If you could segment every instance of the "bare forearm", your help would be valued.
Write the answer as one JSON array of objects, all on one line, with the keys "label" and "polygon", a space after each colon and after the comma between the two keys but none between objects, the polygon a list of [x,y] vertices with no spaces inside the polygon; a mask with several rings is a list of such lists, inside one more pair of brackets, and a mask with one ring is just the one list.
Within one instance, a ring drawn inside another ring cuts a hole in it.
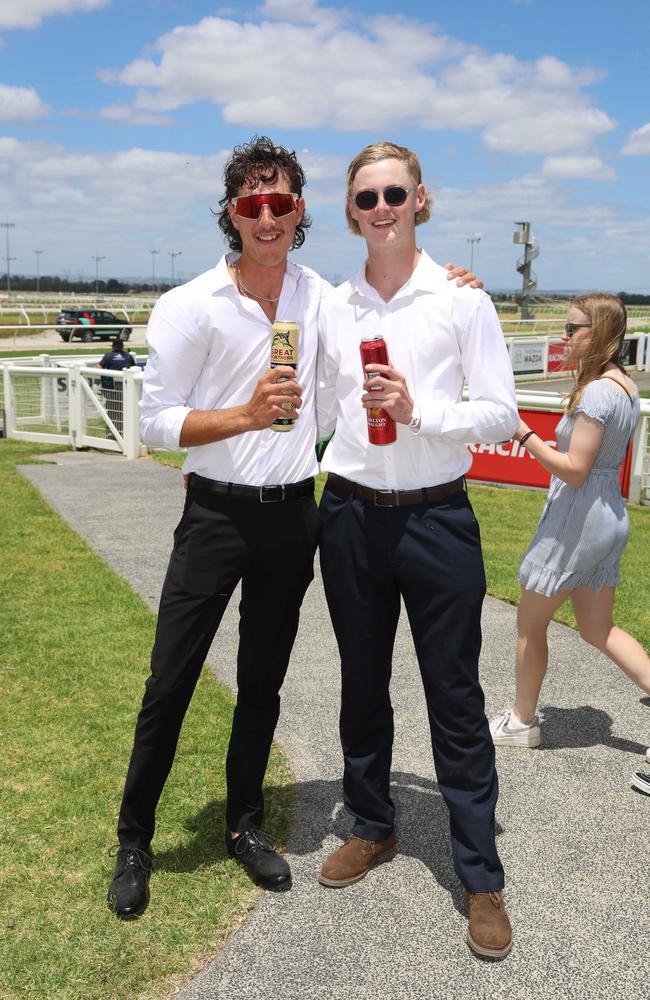
[{"label": "bare forearm", "polygon": [[205,411],[199,410],[192,410],[185,419],[181,431],[179,442],[180,447],[192,447],[220,441],[254,429],[245,405],[218,410]]},{"label": "bare forearm", "polygon": [[604,430],[603,425],[593,421],[587,421],[583,415],[579,414],[574,427],[567,452],[558,452],[545,442],[522,421],[515,436],[538,462],[550,472],[573,488],[578,488],[584,483],[592,468],[602,441]]},{"label": "bare forearm", "polygon": [[524,446],[535,459],[548,471],[568,484],[575,487],[581,485],[584,480],[585,476],[581,471],[575,468],[568,454],[558,452],[547,444],[535,433],[526,441]]}]

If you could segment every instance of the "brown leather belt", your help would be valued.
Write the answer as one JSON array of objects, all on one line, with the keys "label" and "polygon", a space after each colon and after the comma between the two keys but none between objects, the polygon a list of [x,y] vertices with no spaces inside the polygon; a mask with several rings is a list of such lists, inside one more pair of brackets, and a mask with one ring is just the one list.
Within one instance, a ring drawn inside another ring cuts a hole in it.
[{"label": "brown leather belt", "polygon": [[267,503],[288,501],[314,494],[314,479],[310,478],[296,483],[262,486],[250,486],[213,480],[194,473],[189,473],[189,488],[204,490],[221,495],[257,501],[261,503]]},{"label": "brown leather belt", "polygon": [[352,497],[366,501],[381,507],[396,507],[423,504],[429,502],[435,502],[453,494],[463,491],[465,482],[464,477],[460,477],[451,482],[439,485],[412,490],[376,490],[348,480],[333,473],[329,473],[326,488],[341,497]]}]

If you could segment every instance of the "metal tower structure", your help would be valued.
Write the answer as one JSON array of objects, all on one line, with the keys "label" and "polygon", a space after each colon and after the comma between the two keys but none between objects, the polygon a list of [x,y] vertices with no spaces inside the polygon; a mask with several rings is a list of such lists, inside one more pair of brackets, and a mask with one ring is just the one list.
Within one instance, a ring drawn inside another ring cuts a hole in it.
[{"label": "metal tower structure", "polygon": [[532,262],[539,254],[539,246],[537,240],[531,236],[531,223],[526,221],[514,222],[520,228],[513,233],[513,242],[524,246],[524,255],[518,259],[516,267],[517,271],[522,274],[523,285],[521,295],[515,298],[521,308],[521,319],[528,319],[533,318],[531,310],[531,303],[537,284],[536,274],[532,270]]},{"label": "metal tower structure", "polygon": [[16,260],[17,258],[10,256],[9,241],[9,229],[15,228],[15,223],[10,223],[7,218],[7,221],[0,223],[0,228],[4,228],[6,232],[6,257],[5,255],[6,267],[7,293],[7,297],[11,298],[11,271],[10,266],[11,262]]}]

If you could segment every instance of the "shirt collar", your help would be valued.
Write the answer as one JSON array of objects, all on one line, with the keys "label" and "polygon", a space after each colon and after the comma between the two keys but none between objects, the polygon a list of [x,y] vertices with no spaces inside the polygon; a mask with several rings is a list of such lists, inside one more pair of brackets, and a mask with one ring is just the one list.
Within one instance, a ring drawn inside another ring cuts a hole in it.
[{"label": "shirt collar", "polygon": [[[236,293],[236,287],[232,279],[228,270],[228,265],[239,259],[240,253],[236,251],[224,254],[214,268],[214,277],[215,281],[214,288],[215,292],[231,289]],[[301,276],[301,271],[299,267],[291,261],[287,260],[284,282],[283,283],[282,295],[286,292],[291,295],[296,287]]]},{"label": "shirt collar", "polygon": [[[396,293],[390,301],[392,302],[418,292],[435,293],[442,291],[447,285],[447,271],[430,257],[426,251],[422,250],[417,264],[409,279]],[[350,281],[350,298],[356,295],[364,297],[383,301],[376,290],[368,283],[366,276],[367,258],[359,270]]]}]

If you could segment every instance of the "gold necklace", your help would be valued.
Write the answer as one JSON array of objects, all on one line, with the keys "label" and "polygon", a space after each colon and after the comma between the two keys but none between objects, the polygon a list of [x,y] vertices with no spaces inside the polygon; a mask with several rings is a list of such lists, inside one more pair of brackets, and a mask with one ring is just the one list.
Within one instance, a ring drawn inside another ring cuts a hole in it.
[{"label": "gold necklace", "polygon": [[259,300],[266,301],[266,302],[275,303],[279,302],[281,295],[277,297],[267,297],[257,294],[246,285],[241,278],[238,268],[233,264],[233,271],[234,271],[238,286],[242,289],[249,295]]}]

